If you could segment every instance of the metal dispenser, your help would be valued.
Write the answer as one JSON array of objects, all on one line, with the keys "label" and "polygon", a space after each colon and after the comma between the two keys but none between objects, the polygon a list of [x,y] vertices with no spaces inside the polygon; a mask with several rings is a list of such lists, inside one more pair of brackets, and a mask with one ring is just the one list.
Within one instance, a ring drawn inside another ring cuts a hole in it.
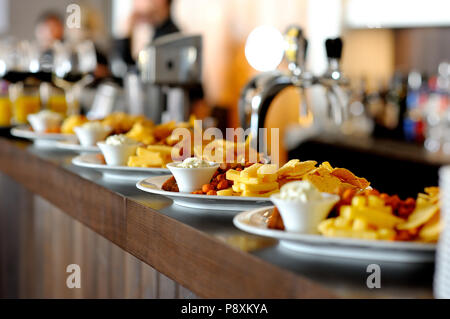
[{"label": "metal dispenser", "polygon": [[184,121],[188,119],[190,106],[189,93],[189,89],[194,86],[201,84],[202,64],[202,37],[199,35],[186,35],[179,33],[174,33],[157,39],[151,43],[148,47],[140,52],[138,60],[138,65],[141,76],[142,86],[141,90],[146,93],[144,99],[144,113],[151,118],[157,123],[164,122],[168,120]]},{"label": "metal dispenser", "polygon": [[342,50],[342,42],[340,38],[327,40],[326,45],[328,60],[328,68],[324,75],[316,77],[306,70],[305,64],[308,42],[303,33],[301,28],[294,26],[290,26],[285,34],[285,58],[288,63],[288,72],[283,72],[278,70],[258,74],[243,88],[239,102],[239,116],[241,126],[245,129],[250,128],[253,147],[262,147],[258,132],[259,128],[263,128],[268,110],[275,97],[284,89],[291,86],[298,88],[302,97],[299,107],[299,123],[306,126],[312,124],[314,120],[313,112],[306,97],[306,90],[315,85],[319,85],[325,88],[328,106],[328,117],[337,125],[341,125],[347,115],[347,103],[340,89],[348,83],[341,73],[339,63]]}]

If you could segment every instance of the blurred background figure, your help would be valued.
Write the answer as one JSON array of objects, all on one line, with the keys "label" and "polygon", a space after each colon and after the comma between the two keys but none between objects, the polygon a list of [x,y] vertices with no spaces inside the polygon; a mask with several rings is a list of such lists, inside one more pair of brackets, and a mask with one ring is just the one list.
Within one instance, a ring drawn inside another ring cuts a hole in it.
[{"label": "blurred background figure", "polygon": [[36,39],[39,45],[42,49],[46,50],[50,49],[53,45],[55,41],[62,41],[64,34],[64,25],[61,17],[58,13],[54,12],[44,12],[38,19],[36,23],[36,27],[35,32]]},{"label": "blurred background figure", "polygon": [[[172,19],[171,14],[172,0],[133,0],[132,9],[130,14],[120,26],[118,34],[119,38],[114,41],[114,55],[112,63],[112,70],[114,75],[122,77],[129,71],[135,71],[135,63],[140,51],[150,44],[154,40],[160,37],[181,31]],[[205,103],[203,87],[199,85],[191,88],[189,94],[191,105],[190,113],[200,119],[204,119],[210,115],[210,107]]]},{"label": "blurred background figure", "polygon": [[84,41],[91,41],[94,45],[96,53],[97,66],[93,73],[96,79],[102,79],[110,76],[109,65],[109,61],[106,52],[109,46],[108,38],[103,15],[98,9],[87,3],[81,5],[81,28],[66,28],[65,40],[74,43],[81,43]]},{"label": "blurred background figure", "polygon": [[41,52],[41,56],[40,61],[41,69],[47,70],[51,70],[53,58],[52,49],[56,41],[62,41],[64,37],[64,24],[62,19],[60,15],[56,12],[49,11],[43,13],[38,19],[36,23],[35,30],[35,37],[39,48]]},{"label": "blurred background figure", "polygon": [[128,65],[133,65],[140,51],[146,47],[151,41],[159,37],[180,31],[171,18],[171,6],[172,0],[134,0],[131,14],[123,23],[120,28],[119,33],[120,39],[115,40],[115,45],[119,58]]}]

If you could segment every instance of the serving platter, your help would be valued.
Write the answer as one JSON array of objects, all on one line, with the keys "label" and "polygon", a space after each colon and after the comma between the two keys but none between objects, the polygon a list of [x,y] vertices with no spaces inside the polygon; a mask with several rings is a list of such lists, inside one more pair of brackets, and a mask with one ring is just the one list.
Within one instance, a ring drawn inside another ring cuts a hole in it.
[{"label": "serving platter", "polygon": [[435,244],[412,242],[377,240],[368,240],[348,238],[327,237],[317,234],[302,234],[272,229],[268,229],[265,222],[267,214],[271,212],[274,207],[270,206],[242,212],[234,217],[233,222],[236,227],[242,230],[252,234],[278,239],[280,247],[296,252],[333,257],[358,259],[389,262],[420,263],[426,263],[433,262],[436,248]]},{"label": "serving platter", "polygon": [[95,145],[93,146],[86,146],[80,145],[80,144],[73,140],[68,140],[64,141],[59,141],[55,142],[55,147],[62,150],[75,152],[78,153],[99,153],[100,151],[99,147]]},{"label": "serving platter", "polygon": [[267,205],[271,202],[269,198],[253,197],[229,196],[207,195],[194,194],[177,192],[166,191],[161,188],[165,181],[173,175],[165,175],[161,176],[149,177],[140,181],[136,184],[137,188],[145,192],[166,196],[173,200],[176,205],[192,208],[241,212],[244,209],[253,209]]},{"label": "serving platter", "polygon": [[26,125],[27,126],[21,126],[15,127],[11,129],[11,135],[17,137],[23,138],[36,141],[54,141],[71,140],[76,141],[76,135],[57,133],[48,133],[36,132],[31,129],[31,127]]},{"label": "serving platter", "polygon": [[91,153],[89,154],[82,154],[72,159],[72,164],[76,166],[85,168],[93,170],[102,173],[105,178],[124,180],[136,182],[137,181],[147,177],[150,175],[157,175],[166,174],[170,171],[165,168],[147,168],[139,167],[117,166],[112,166],[104,164],[98,156],[101,153]]}]

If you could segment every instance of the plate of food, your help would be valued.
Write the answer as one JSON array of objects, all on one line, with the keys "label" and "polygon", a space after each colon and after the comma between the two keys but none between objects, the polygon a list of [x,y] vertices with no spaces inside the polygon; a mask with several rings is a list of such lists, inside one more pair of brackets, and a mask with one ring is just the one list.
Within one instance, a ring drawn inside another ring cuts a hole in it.
[{"label": "plate of food", "polygon": [[73,135],[54,132],[47,131],[43,132],[34,131],[32,127],[27,125],[23,125],[21,126],[15,127],[11,129],[11,135],[17,137],[23,138],[36,141],[43,140],[51,141],[72,140],[76,140],[76,137]]},{"label": "plate of food", "polygon": [[[250,163],[243,164],[235,163],[220,164],[216,171],[212,173],[209,182],[202,181],[198,183],[196,173],[200,174],[200,169],[196,167],[190,167],[189,161],[196,162],[197,167],[201,162],[212,163],[198,158],[186,158],[187,164],[180,170],[174,166],[181,165],[185,163],[172,163],[167,165],[173,175],[154,178],[149,178],[137,183],[137,188],[150,193],[164,195],[173,199],[176,204],[187,207],[205,209],[214,209],[240,211],[247,209],[261,207],[270,203],[270,196],[279,192],[281,186],[289,182],[304,179],[309,179],[323,191],[331,192],[335,189],[350,187],[361,189],[369,186],[365,179],[357,178],[353,175],[337,177],[333,176],[326,177],[324,171],[328,171],[325,163],[317,167],[317,161],[302,161],[295,159],[290,161],[279,169],[276,164]],[[182,189],[185,182],[194,183],[194,187]],[[355,177],[354,181],[348,180]]]},{"label": "plate of food", "polygon": [[28,115],[28,121],[31,125],[20,125],[11,129],[11,135],[17,137],[33,140],[36,144],[49,145],[54,145],[54,141],[70,140],[75,142],[76,137],[70,127],[71,122],[75,124],[74,120],[77,118],[82,118],[81,116],[73,117],[63,120],[63,117],[58,113],[47,110],[44,110],[37,113]]},{"label": "plate of food", "polygon": [[169,172],[167,168],[151,167],[131,167],[124,165],[107,165],[103,155],[100,153],[91,153],[87,154],[82,154],[73,158],[71,163],[76,166],[94,170],[103,174],[104,177],[107,178],[131,181],[135,182],[151,175],[157,175],[166,174]]},{"label": "plate of food", "polygon": [[[274,206],[245,211],[236,216],[233,221],[236,227],[249,233],[278,239],[281,247],[298,252],[335,257],[394,262],[433,262],[436,248],[435,244],[442,229],[442,224],[440,220],[439,189],[435,187],[426,188],[424,193],[418,194],[417,199],[409,198],[401,201],[396,195],[390,196],[369,188],[362,190],[348,188],[338,194],[323,193],[319,191],[307,180],[303,180],[286,184],[281,188],[280,193],[271,197]],[[333,195],[335,203],[331,205]]]}]

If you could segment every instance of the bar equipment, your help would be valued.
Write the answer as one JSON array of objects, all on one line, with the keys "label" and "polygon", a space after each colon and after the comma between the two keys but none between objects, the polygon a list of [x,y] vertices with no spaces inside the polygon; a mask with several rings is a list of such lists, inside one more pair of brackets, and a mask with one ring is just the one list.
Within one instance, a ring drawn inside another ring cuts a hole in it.
[{"label": "bar equipment", "polygon": [[137,109],[136,105],[157,124],[169,120],[184,121],[188,119],[190,106],[189,95],[189,88],[201,84],[202,64],[202,37],[198,35],[186,35],[179,33],[174,33],[157,39],[139,53],[138,64],[140,75],[139,79],[134,72],[128,75],[125,82],[129,106]]},{"label": "bar equipment", "polygon": [[258,74],[243,88],[239,102],[239,116],[241,126],[245,129],[250,128],[253,147],[263,148],[263,141],[259,134],[259,128],[263,128],[268,109],[276,96],[284,89],[291,86],[298,88],[301,96],[301,102],[299,106],[299,124],[304,128],[312,127],[315,121],[313,110],[308,100],[308,90],[315,86],[321,86],[325,91],[327,106],[327,119],[336,126],[341,126],[347,118],[348,112],[348,102],[349,98],[347,90],[348,81],[343,75],[340,68],[340,61],[343,44],[341,38],[329,39],[325,43],[328,59],[328,68],[322,76],[315,76],[307,70],[305,65],[308,42],[300,28],[296,26],[290,26],[285,34],[285,58],[288,63],[288,71],[277,70]]},{"label": "bar equipment", "polygon": [[64,43],[60,42],[55,43],[54,47],[53,70],[53,83],[65,91],[67,106],[67,114],[70,115],[79,113],[79,101],[81,93],[84,87],[91,83],[94,79],[90,73],[94,71],[97,65],[96,53],[94,44],[90,41],[87,40],[80,43],[76,42],[68,42]]}]

